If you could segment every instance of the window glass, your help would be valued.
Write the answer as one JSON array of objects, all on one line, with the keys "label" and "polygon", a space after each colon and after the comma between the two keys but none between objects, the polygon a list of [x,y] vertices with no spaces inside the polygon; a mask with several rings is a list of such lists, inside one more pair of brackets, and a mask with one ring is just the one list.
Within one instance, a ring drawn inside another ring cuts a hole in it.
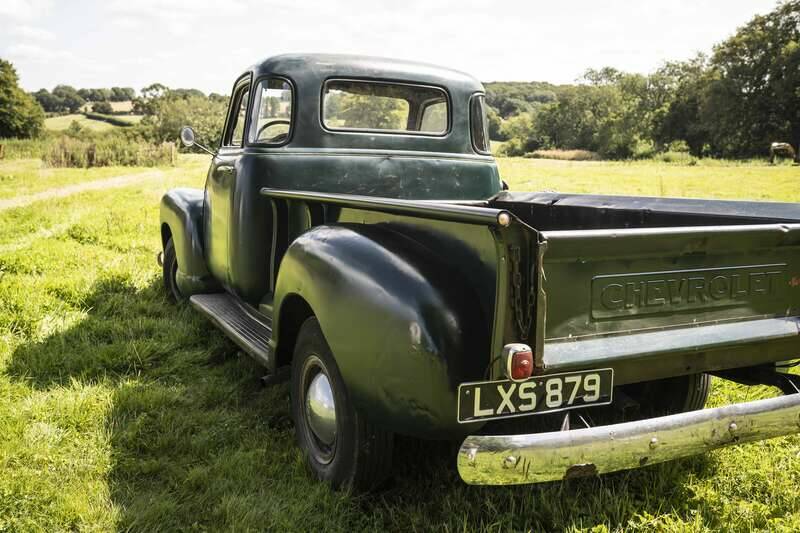
[{"label": "window glass", "polygon": [[443,134],[447,131],[449,114],[447,96],[441,89],[431,87],[349,80],[330,80],[325,85],[323,100],[323,123],[329,129],[378,131],[409,133]]},{"label": "window glass", "polygon": [[272,78],[260,82],[256,90],[257,100],[254,107],[256,114],[252,122],[250,137],[251,142],[267,144],[281,144],[287,140],[291,129],[292,111],[292,88],[289,82],[282,79]]},{"label": "window glass", "polygon": [[440,133],[446,131],[447,127],[447,106],[446,101],[438,101],[428,104],[423,109],[420,130],[426,132]]},{"label": "window glass", "polygon": [[246,111],[249,97],[249,90],[245,90],[242,94],[237,104],[237,108],[231,130],[230,139],[228,145],[231,146],[242,146],[244,128]]},{"label": "window glass", "polygon": [[490,142],[488,132],[488,123],[485,106],[484,95],[477,95],[472,98],[470,106],[470,119],[472,140],[474,147],[478,152],[485,153],[490,153]]}]

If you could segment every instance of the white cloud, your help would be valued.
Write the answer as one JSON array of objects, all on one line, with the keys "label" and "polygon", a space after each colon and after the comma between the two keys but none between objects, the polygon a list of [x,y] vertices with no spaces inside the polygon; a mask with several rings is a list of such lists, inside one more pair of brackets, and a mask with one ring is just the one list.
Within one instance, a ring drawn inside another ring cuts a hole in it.
[{"label": "white cloud", "polygon": [[[84,56],[80,56],[68,50],[47,47],[31,43],[18,43],[5,48],[5,56],[16,63],[34,66],[39,69],[45,70],[50,69],[54,72],[60,72],[71,70],[76,72],[106,75],[114,70],[112,66]],[[52,84],[64,83],[64,80],[54,79]]]},{"label": "white cloud", "polygon": [[3,0],[0,3],[0,16],[7,16],[12,18],[30,20],[44,15],[52,6],[52,0]]},{"label": "white cloud", "polygon": [[159,0],[113,0],[104,6],[112,15],[112,20],[115,25],[124,29],[136,30],[154,22],[160,24],[169,35],[177,37],[188,36],[200,22],[206,22],[225,17],[231,18],[247,16],[247,5],[239,0],[230,0],[224,3],[217,0],[173,0],[166,2]]},{"label": "white cloud", "polygon": [[40,41],[51,41],[55,39],[55,34],[52,32],[43,28],[25,25],[14,26],[9,32],[16,37],[24,39]]},{"label": "white cloud", "polygon": [[[674,0],[665,3],[625,0],[575,0],[491,3],[484,0],[407,0],[391,5],[373,0],[171,0],[81,0],[77,2],[46,0],[0,0],[0,53],[12,52],[23,86],[35,88],[62,83],[88,87],[118,85],[142,87],[156,81],[175,87],[196,87],[205,91],[228,92],[233,79],[250,64],[277,53],[329,52],[395,57],[443,65],[467,72],[483,80],[541,80],[570,83],[590,67],[612,66],[624,70],[646,72],[656,69],[663,60],[687,58],[727,37],[756,13],[774,9],[777,0],[726,0],[724,10],[711,0]],[[45,35],[22,27],[53,30],[57,35],[50,41]]]},{"label": "white cloud", "polygon": [[70,52],[59,49],[52,49],[29,43],[18,43],[10,46],[5,50],[5,54],[12,59],[17,61],[37,63],[47,63],[54,60],[74,60],[74,55]]},{"label": "white cloud", "polygon": [[233,0],[226,2],[220,2],[216,0],[173,0],[166,2],[159,0],[114,0],[107,3],[105,7],[114,14],[168,21],[199,17],[208,18],[231,17],[246,15],[247,7],[245,3],[239,0]]},{"label": "white cloud", "polygon": [[139,18],[125,15],[121,16],[115,17],[110,21],[112,25],[123,30],[137,30],[141,29],[144,25],[143,21]]}]

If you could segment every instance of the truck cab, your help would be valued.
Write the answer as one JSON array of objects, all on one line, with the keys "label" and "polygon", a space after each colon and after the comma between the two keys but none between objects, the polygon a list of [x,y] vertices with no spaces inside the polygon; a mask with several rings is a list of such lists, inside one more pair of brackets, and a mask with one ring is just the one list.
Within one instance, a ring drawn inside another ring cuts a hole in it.
[{"label": "truck cab", "polygon": [[[178,302],[188,301],[265,368],[267,383],[288,379],[296,437],[314,475],[336,487],[373,488],[390,474],[394,435],[463,440],[456,464],[464,481],[479,484],[532,483],[638,467],[718,447],[800,431],[800,380],[785,371],[800,349],[800,207],[793,204],[507,192],[489,148],[483,86],[466,74],[425,64],[366,57],[327,55],[282,55],[248,68],[234,83],[220,146],[212,151],[205,189],[172,189],[161,199],[162,268],[167,295]],[[704,410],[711,374],[741,383],[773,385],[787,396]],[[508,434],[509,418],[531,431]],[[186,127],[181,136],[187,146],[199,145]]]},{"label": "truck cab", "polygon": [[[307,214],[275,201],[265,201],[258,193],[263,188],[324,192],[416,200],[486,200],[502,188],[496,164],[488,150],[482,85],[470,76],[450,70],[385,59],[327,56],[289,56],[274,57],[250,68],[234,84],[221,144],[209,170],[203,197],[203,259],[208,271],[199,276],[213,279],[250,306],[270,305],[282,240],[296,236],[308,226]],[[193,289],[184,277],[182,289],[187,296],[204,289],[202,282]]]}]

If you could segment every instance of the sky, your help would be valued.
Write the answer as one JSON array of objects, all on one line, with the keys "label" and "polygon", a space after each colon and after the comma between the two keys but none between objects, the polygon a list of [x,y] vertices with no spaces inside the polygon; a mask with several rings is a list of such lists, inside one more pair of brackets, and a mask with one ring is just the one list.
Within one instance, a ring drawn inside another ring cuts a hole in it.
[{"label": "sky", "polygon": [[274,54],[316,52],[361,54],[424,61],[465,71],[484,81],[511,80],[571,83],[587,69],[611,66],[626,71],[648,73],[665,61],[685,59],[700,51],[707,51],[757,14],[769,12],[777,5],[776,0],[583,0],[538,1],[406,0],[293,0],[0,0],[0,57],[14,62],[22,87],[31,91],[63,84],[84,87],[130,86],[138,90],[156,81],[174,88],[194,88],[227,94],[234,79],[250,65]]}]

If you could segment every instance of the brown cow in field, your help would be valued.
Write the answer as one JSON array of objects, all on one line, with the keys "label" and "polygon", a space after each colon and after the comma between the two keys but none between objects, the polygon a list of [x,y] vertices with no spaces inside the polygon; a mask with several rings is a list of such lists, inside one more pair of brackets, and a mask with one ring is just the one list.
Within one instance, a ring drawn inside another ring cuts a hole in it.
[{"label": "brown cow in field", "polygon": [[800,163],[800,159],[797,158],[797,153],[792,145],[788,143],[777,142],[773,142],[770,147],[770,164],[775,164],[777,157],[789,158],[795,161],[796,163]]}]

